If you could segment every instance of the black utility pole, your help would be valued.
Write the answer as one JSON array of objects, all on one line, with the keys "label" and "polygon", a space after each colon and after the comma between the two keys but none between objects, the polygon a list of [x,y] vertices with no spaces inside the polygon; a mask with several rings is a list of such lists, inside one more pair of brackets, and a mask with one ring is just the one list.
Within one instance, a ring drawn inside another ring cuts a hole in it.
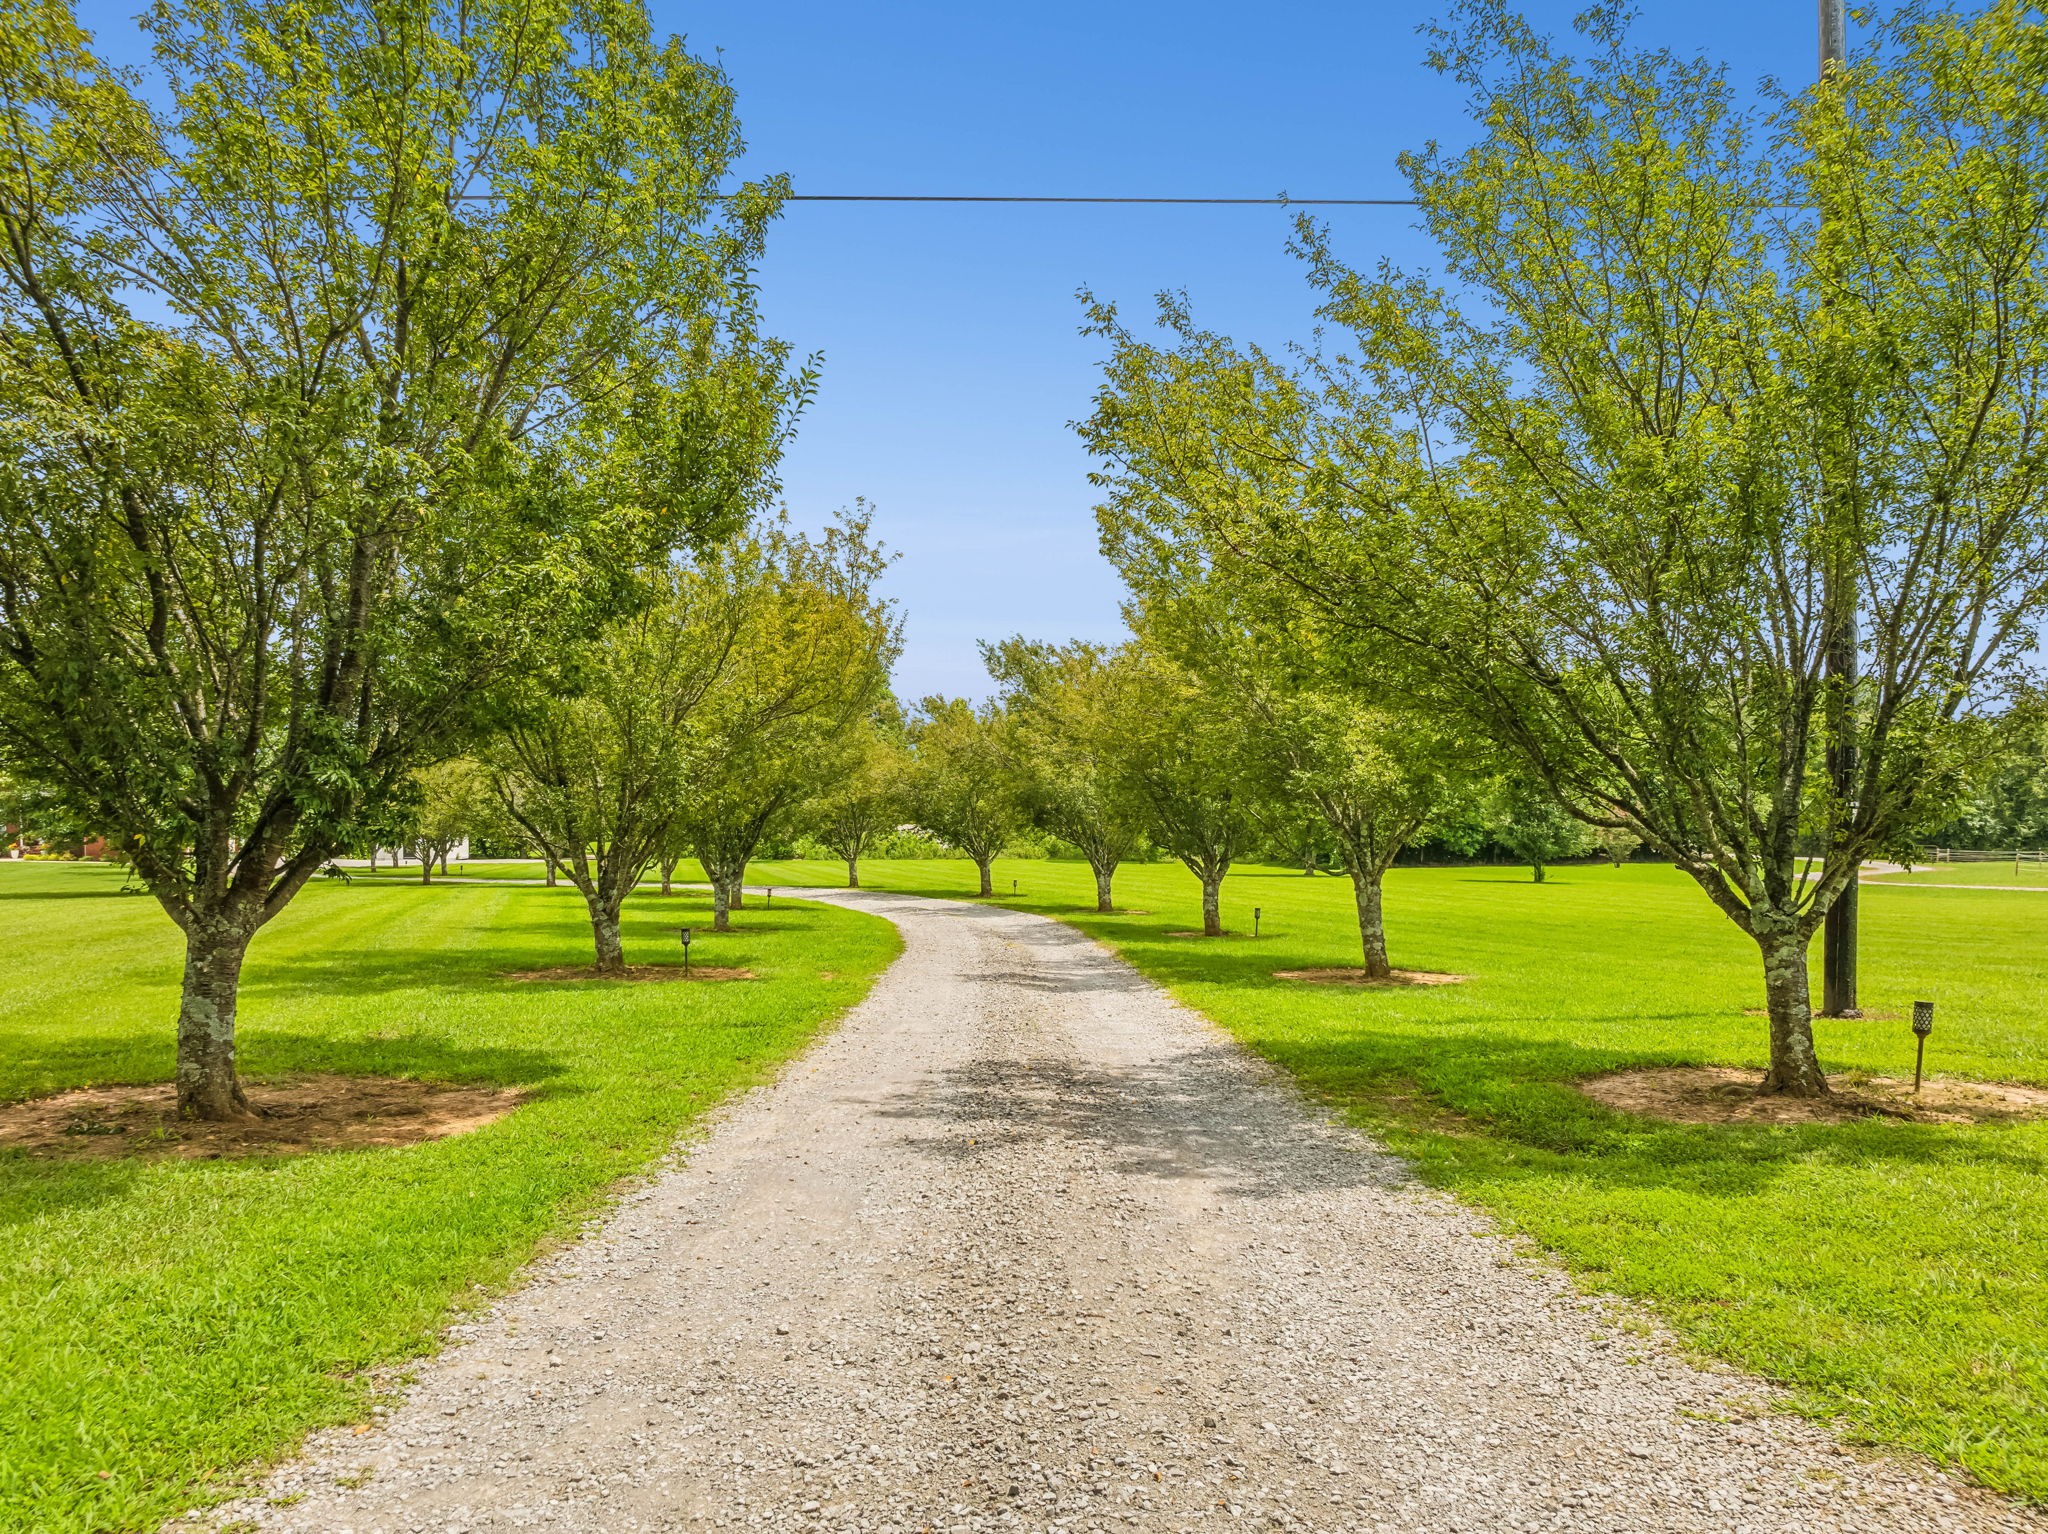
[{"label": "black utility pole", "polygon": [[[1833,739],[1826,762],[1839,814],[1849,814],[1856,783],[1857,754],[1854,742],[1854,695],[1858,674],[1858,594],[1852,553],[1854,544],[1844,528],[1826,540],[1828,564],[1824,591],[1825,665]],[[1836,1017],[1860,1017],[1857,999],[1858,874],[1852,871],[1849,882],[1825,917],[1824,936],[1823,1014]],[[1846,60],[1846,20],[1844,0],[1818,0],[1819,70],[1821,79]],[[1839,517],[1846,509],[1838,497],[1831,496],[1825,514]]]}]

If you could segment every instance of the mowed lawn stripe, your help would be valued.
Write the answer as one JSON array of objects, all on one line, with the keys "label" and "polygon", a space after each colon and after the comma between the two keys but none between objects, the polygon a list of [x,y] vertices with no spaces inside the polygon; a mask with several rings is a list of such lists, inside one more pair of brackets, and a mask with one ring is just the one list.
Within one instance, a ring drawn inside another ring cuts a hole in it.
[{"label": "mowed lawn stripe", "polygon": [[[589,932],[574,890],[446,885],[411,889],[320,883],[257,939],[242,998],[242,1061],[251,1075],[336,1071],[524,1087],[534,1097],[511,1116],[467,1136],[400,1149],[244,1161],[55,1163],[0,1154],[0,1528],[51,1531],[144,1529],[210,1495],[314,1426],[358,1417],[458,1308],[504,1284],[544,1241],[571,1233],[620,1178],[648,1166],[694,1120],[738,1087],[763,1079],[864,992],[899,949],[893,927],[861,914],[783,900],[697,947],[700,961],[753,968],[755,982],[688,985],[521,984],[503,972],[589,961]],[[0,866],[0,899],[12,920],[10,965],[0,980],[0,1100],[96,1082],[165,1080],[171,1071],[178,935],[148,897],[118,896],[119,872],[85,865]],[[645,895],[627,905],[627,955],[637,963],[672,959],[678,923],[708,924],[706,897]]]},{"label": "mowed lawn stripe", "polygon": [[[1178,865],[1141,864],[1118,873],[1117,902],[1148,914],[1096,916],[1090,872],[1078,864],[1015,860],[997,868],[999,902],[1060,917],[1097,937],[1408,1156],[1422,1174],[1533,1237],[1592,1284],[1650,1302],[1688,1343],[1787,1386],[1798,1404],[1860,1439],[1924,1451],[1963,1466],[1989,1485],[2048,1504],[2048,1123],[1926,1125],[1879,1118],[1830,1127],[1663,1125],[1593,1103],[1571,1083],[1604,1070],[1665,1064],[1763,1065],[1766,1045],[1757,950],[1681,874],[1657,865],[1563,867],[1535,886],[1524,869],[1397,869],[1388,876],[1387,912],[1394,963],[1469,975],[1461,986],[1372,990],[1275,981],[1271,971],[1358,962],[1349,881],[1269,868],[1242,868],[1225,885],[1226,939],[1171,937],[1199,923],[1198,886]],[[2048,1084],[2048,904],[2027,892],[1872,887],[1863,898],[1863,1002],[1880,1016],[1816,1023],[1826,1068],[1911,1076],[1910,1003],[1937,1001],[1929,1070],[1958,1078]],[[863,884],[958,897],[973,889],[970,864],[934,861],[863,864]],[[761,881],[841,883],[844,869],[822,861],[761,866]]]}]

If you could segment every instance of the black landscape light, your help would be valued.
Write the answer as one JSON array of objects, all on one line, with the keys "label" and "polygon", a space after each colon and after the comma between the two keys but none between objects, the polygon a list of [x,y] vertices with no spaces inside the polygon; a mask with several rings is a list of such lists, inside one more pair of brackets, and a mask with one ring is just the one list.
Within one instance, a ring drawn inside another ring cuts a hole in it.
[{"label": "black landscape light", "polygon": [[686,926],[678,928],[683,957],[683,972],[686,978],[690,971],[690,959],[689,952],[694,930]]},{"label": "black landscape light", "polygon": [[1254,937],[1257,938],[1259,934],[1259,925],[1262,915],[1262,908],[1254,907]]},{"label": "black landscape light", "polygon": [[772,909],[772,905],[773,887],[766,887],[765,892],[764,908]]},{"label": "black landscape light", "polygon": [[1933,1030],[1934,1006],[1933,1001],[1915,1001],[1913,1008],[1912,1030],[1916,1036],[1916,1064],[1914,1090],[1917,1094],[1921,1088],[1926,1040]]}]

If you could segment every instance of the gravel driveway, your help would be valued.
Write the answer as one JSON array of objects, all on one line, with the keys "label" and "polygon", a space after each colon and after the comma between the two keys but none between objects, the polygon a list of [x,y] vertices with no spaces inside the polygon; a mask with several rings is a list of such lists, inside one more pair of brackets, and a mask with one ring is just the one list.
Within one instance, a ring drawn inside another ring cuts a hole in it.
[{"label": "gravel driveway", "polygon": [[772,1086],[751,1094],[580,1245],[535,1267],[530,1285],[454,1338],[374,1429],[322,1434],[254,1500],[206,1516],[288,1531],[654,1530],[768,1526],[828,1530],[1764,1530],[2048,1529],[2046,1520],[1912,1464],[1849,1454],[1813,1425],[1770,1413],[1754,1380],[1691,1368],[1490,1232],[1486,1221],[1415,1184],[1373,1143],[1328,1121],[1265,1068],[1088,939],[1047,919],[968,904],[841,891],[821,896],[898,922],[908,948],[867,999]]}]

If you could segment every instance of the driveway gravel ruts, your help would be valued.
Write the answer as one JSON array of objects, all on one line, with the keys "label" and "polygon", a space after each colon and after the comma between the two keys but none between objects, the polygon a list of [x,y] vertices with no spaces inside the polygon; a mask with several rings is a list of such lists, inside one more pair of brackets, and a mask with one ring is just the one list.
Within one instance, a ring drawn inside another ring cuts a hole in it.
[{"label": "driveway gravel ruts", "polygon": [[1913,1463],[1846,1452],[1816,1425],[1774,1412],[1757,1381],[1686,1364],[1621,1310],[1587,1298],[1355,1132],[1335,1124],[1221,1033],[1072,928],[996,908],[865,892],[821,893],[900,924],[907,951],[860,1006],[771,1085],[746,1096],[581,1243],[536,1267],[526,1288],[456,1334],[373,1430],[322,1433],[255,1498],[207,1516],[285,1531],[670,1530],[733,1527],[922,1531],[1226,1529],[1475,1531],[2008,1530],[2048,1534],[2048,1520]]}]

